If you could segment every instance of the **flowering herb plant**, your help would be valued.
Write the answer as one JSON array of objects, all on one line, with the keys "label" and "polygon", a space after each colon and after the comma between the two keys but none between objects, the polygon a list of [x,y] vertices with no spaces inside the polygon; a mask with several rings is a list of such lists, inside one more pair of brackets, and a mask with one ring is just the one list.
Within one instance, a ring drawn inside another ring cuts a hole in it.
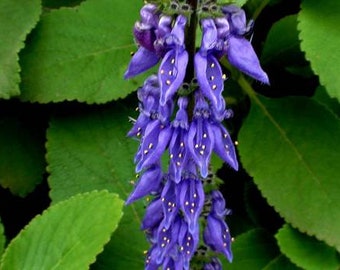
[{"label": "flowering herb plant", "polygon": [[340,2],[332,0],[145,0],[0,0],[0,218],[0,269],[206,269],[340,269],[340,176],[338,166],[340,158],[340,80],[338,74],[340,63],[338,15],[340,11]]}]

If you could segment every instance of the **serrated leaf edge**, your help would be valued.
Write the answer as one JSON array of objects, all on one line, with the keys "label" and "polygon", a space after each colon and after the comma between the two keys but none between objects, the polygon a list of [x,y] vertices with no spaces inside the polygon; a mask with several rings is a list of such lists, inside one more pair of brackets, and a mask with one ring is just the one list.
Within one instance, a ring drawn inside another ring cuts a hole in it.
[{"label": "serrated leaf edge", "polygon": [[19,96],[20,94],[19,83],[20,85],[21,79],[20,73],[21,71],[21,67],[19,63],[19,53],[25,46],[25,42],[26,38],[31,31],[35,28],[38,23],[39,22],[42,11],[42,5],[40,1],[39,7],[38,14],[34,14],[37,16],[33,19],[32,25],[31,23],[21,34],[18,39],[16,43],[15,58],[16,62],[15,62],[17,69],[15,76],[16,77],[14,82],[17,86],[17,89],[13,89],[13,92],[16,91],[16,93],[11,94],[3,96],[0,96],[0,98],[7,99],[11,98],[13,96]]},{"label": "serrated leaf edge", "polygon": [[[279,124],[278,124],[270,113],[266,108],[265,106],[258,97],[256,94],[251,96],[252,101],[256,103],[260,108],[263,112],[264,114],[279,132],[283,137],[285,141],[287,141],[289,145],[292,145],[293,147],[294,152],[296,153],[300,160],[304,161],[303,160],[300,153],[298,151],[294,145],[290,140],[285,134],[285,133],[281,128]],[[256,185],[261,192],[262,195],[266,200],[270,206],[272,206],[279,215],[285,219],[294,228],[298,229],[299,231],[304,233],[310,236],[312,236],[321,241],[325,242],[329,245],[335,248],[339,251],[339,250],[334,244],[332,245],[325,240],[327,239],[321,239],[323,238],[319,236],[314,233],[309,232],[305,229],[300,227],[290,220],[286,219],[285,215],[283,215],[281,210],[278,209],[271,201],[271,199],[266,196],[265,195],[262,190],[262,186],[258,185],[256,181],[254,181]],[[335,119],[339,119],[330,109],[326,107],[322,104],[314,100],[312,101],[323,107],[329,112],[337,118]],[[306,167],[311,174],[312,176],[312,171],[305,162],[302,163],[306,165]],[[317,184],[320,185],[320,181],[317,180]],[[240,160],[242,161],[242,156],[240,156]],[[251,174],[250,176],[255,180],[255,179]],[[330,197],[326,196],[327,200]],[[328,193],[324,191],[326,195]]]},{"label": "serrated leaf edge", "polygon": [[[110,191],[104,190],[93,190],[93,191],[75,194],[67,199],[56,203],[43,211],[42,213],[35,216],[18,234],[8,245],[4,251],[1,257],[0,264],[0,269],[1,269],[6,258],[11,246],[18,241],[19,241],[22,236],[22,234],[28,230],[30,226],[34,226],[31,224],[34,224],[40,220],[44,215],[45,214],[51,211],[56,211],[53,209],[57,209],[68,203],[78,199],[79,198],[88,196],[95,193],[100,194],[111,195],[113,199],[114,198],[117,198],[121,200],[118,195],[119,194],[108,192]],[[104,248],[104,247],[110,240],[112,235],[117,228],[120,221],[123,215],[123,211],[122,210],[117,224],[112,229],[110,234],[103,242],[103,244],[100,250],[98,250],[97,254],[93,257],[91,261],[89,261],[89,265],[95,262],[96,260],[96,256],[102,252],[103,252]],[[123,203],[122,201],[122,205],[123,207]]]}]

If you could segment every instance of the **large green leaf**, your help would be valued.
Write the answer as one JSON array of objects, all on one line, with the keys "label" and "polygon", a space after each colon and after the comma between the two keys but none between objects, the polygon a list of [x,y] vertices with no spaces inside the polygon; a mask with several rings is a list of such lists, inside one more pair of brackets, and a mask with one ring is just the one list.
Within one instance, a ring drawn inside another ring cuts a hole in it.
[{"label": "large green leaf", "polygon": [[316,90],[314,96],[312,97],[320,103],[324,105],[339,117],[340,117],[340,100],[336,98],[331,98],[327,92],[327,91],[323,86],[319,86]]},{"label": "large green leaf", "polygon": [[334,248],[329,247],[323,242],[319,241],[316,239],[300,232],[298,230],[294,229],[288,225],[285,225],[276,235],[280,249],[287,257],[297,265],[304,269],[311,270],[327,269],[328,270],[336,270],[340,269],[340,257]]},{"label": "large green leaf", "polygon": [[134,22],[138,18],[142,0],[132,4],[128,1],[112,0],[89,0],[84,2],[79,6],[72,8],[61,8],[50,12],[44,15],[32,35],[30,44],[23,51],[21,64],[22,68],[22,92],[21,99],[27,101],[36,101],[41,103],[56,102],[66,100],[76,100],[89,103],[102,103],[123,97],[137,88],[140,83],[135,80],[123,81],[123,75],[130,59],[130,52],[136,50],[133,40],[132,33]]},{"label": "large green leaf", "polygon": [[257,270],[261,269],[269,263],[274,258],[279,255],[279,250],[276,244],[275,239],[264,230],[260,229],[253,229],[236,237],[234,243],[232,244],[233,256],[233,263],[224,265],[226,269],[237,270],[241,270],[248,269]]},{"label": "large green leaf", "polygon": [[[131,180],[135,180],[133,158],[138,146],[135,140],[126,138],[126,134],[131,125],[128,121],[129,111],[116,104],[112,104],[111,108],[99,109],[67,117],[59,117],[52,120],[47,133],[48,140],[47,145],[47,152],[48,169],[51,174],[48,180],[51,188],[50,195],[54,203],[75,193],[98,189],[107,189],[119,194],[124,200],[132,190]],[[146,247],[146,241],[143,234],[139,229],[143,211],[141,204],[135,204],[125,208],[125,214],[115,235],[114,241],[108,244],[104,253],[100,256],[98,264],[114,269],[137,269],[143,267],[143,252]]]},{"label": "large green leaf", "polygon": [[42,177],[45,170],[45,160],[44,156],[45,152],[44,145],[44,133],[41,129],[35,128],[31,119],[27,121],[18,116],[10,115],[12,116],[0,116],[0,183],[2,187],[9,188],[12,193],[21,196],[25,196],[34,189],[36,185],[42,181]]},{"label": "large green leaf", "polygon": [[89,193],[77,195],[67,200],[54,205],[43,212],[43,214],[36,217],[19,234],[9,245],[4,254],[2,259],[0,269],[5,270],[30,269],[34,270],[39,269],[75,269],[79,270],[84,269],[88,269],[90,264],[94,262],[97,254],[102,250],[105,243],[108,242],[112,233],[117,227],[122,214],[123,201],[115,194],[109,193],[106,191],[96,191]]},{"label": "large green leaf", "polygon": [[263,270],[278,270],[276,269],[285,270],[299,270],[303,269],[299,267],[292,263],[288,258],[281,254],[264,267]]},{"label": "large green leaf", "polygon": [[303,0],[298,18],[299,22],[298,27],[300,31],[301,47],[306,53],[306,57],[311,63],[312,69],[319,75],[321,84],[326,87],[329,94],[333,97],[340,99],[340,76],[338,76],[338,69],[340,65],[340,53],[339,49],[340,45],[340,32],[339,23],[340,1],[328,0],[321,1],[317,0]]},{"label": "large green leaf", "polygon": [[29,0],[31,1],[23,0],[1,0],[0,3],[0,98],[8,99],[12,96],[21,94],[18,85],[20,81],[20,74],[19,76],[20,69],[18,61],[19,60],[18,53],[24,46],[24,41],[27,35],[35,25],[39,19],[39,16],[41,12],[41,5],[39,0]]},{"label": "large green leaf", "polygon": [[2,223],[0,221],[0,256],[1,256],[4,250],[4,249],[6,242],[6,238],[4,234],[4,227]]},{"label": "large green leaf", "polygon": [[340,195],[340,186],[338,181],[340,177],[339,167],[340,153],[340,120],[325,107],[311,99],[300,97],[271,100],[254,96],[250,113],[239,134],[239,150],[242,163],[271,205],[289,222],[299,229],[324,241],[340,250]]},{"label": "large green leaf", "polygon": [[[285,17],[274,24],[273,25],[268,34],[265,42],[261,56],[261,63],[266,64],[272,62],[274,62],[280,65],[289,65],[296,64],[298,60],[303,60],[302,54],[299,47],[300,43],[298,38],[297,23],[297,15],[291,15]],[[281,33],[285,33],[284,35]]]}]

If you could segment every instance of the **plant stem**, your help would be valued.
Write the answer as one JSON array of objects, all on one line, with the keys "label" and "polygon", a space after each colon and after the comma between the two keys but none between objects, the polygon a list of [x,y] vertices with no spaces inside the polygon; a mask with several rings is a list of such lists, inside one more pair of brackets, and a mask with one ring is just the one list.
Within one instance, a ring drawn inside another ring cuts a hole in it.
[{"label": "plant stem", "polygon": [[193,11],[191,14],[189,21],[189,27],[187,28],[186,41],[186,49],[189,54],[189,60],[187,68],[186,76],[185,81],[189,83],[194,77],[194,57],[196,49],[196,45],[195,43],[196,37],[197,17],[197,11],[196,13],[197,7],[197,0],[187,0],[187,2],[191,7]]},{"label": "plant stem", "polygon": [[256,94],[254,90],[247,80],[245,78],[243,75],[244,74],[239,74],[237,81],[240,86],[245,93],[252,99],[257,99]]}]

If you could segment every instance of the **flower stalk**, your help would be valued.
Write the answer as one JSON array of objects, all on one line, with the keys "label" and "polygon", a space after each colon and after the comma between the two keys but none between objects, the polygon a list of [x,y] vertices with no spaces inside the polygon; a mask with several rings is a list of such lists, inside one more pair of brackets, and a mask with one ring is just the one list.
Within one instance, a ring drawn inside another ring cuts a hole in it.
[{"label": "flower stalk", "polygon": [[[124,77],[129,78],[145,71],[159,63],[158,73],[149,77],[137,91],[140,113],[128,135],[137,138],[140,142],[139,148],[135,156],[136,171],[140,176],[136,186],[125,203],[129,204],[146,196],[152,196],[142,223],[142,227],[151,246],[146,256],[145,269],[187,269],[193,268],[206,269],[223,269],[216,255],[208,255],[201,266],[191,265],[200,242],[200,236],[203,231],[203,243],[211,252],[206,254],[222,253],[231,263],[232,257],[230,232],[224,217],[230,213],[216,183],[207,181],[210,177],[210,161],[213,151],[233,169],[238,170],[238,163],[234,144],[223,122],[233,115],[227,108],[223,94],[226,77],[220,64],[220,59],[225,56],[231,65],[250,76],[264,83],[268,83],[267,75],[260,66],[259,61],[250,43],[244,36],[251,29],[251,24],[246,24],[245,11],[233,5],[217,8],[216,1],[211,0],[203,1],[188,0],[187,2],[174,0],[168,5],[146,4],[141,11],[141,19],[135,24],[134,35],[139,48],[133,56]],[[196,30],[199,21],[202,32],[201,46],[196,47]],[[169,162],[167,166],[162,166],[161,157],[168,154]],[[198,17],[198,10],[204,10],[205,14],[204,18]],[[163,14],[161,7],[168,7]],[[212,10],[211,16],[207,16],[207,11]]]}]

